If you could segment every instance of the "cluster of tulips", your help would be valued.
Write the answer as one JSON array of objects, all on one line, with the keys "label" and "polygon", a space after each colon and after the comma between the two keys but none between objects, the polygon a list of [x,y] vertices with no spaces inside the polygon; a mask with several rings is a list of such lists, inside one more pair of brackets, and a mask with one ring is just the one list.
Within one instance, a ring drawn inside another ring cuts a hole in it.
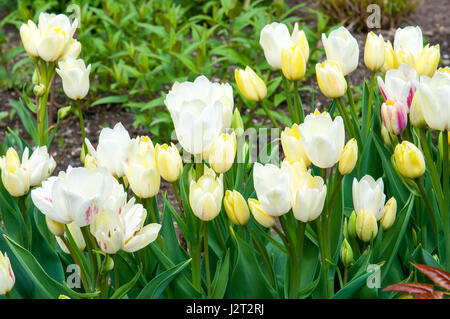
[{"label": "cluster of tulips", "polygon": [[[259,271],[273,291],[277,290],[280,278],[268,248],[277,249],[285,256],[286,271],[282,296],[288,298],[304,297],[319,289],[321,297],[332,297],[336,293],[334,277],[337,272],[342,289],[346,287],[348,272],[358,259],[376,247],[380,232],[404,232],[415,196],[428,213],[418,223],[426,226],[430,220],[436,240],[435,258],[445,267],[450,267],[449,184],[450,69],[438,69],[439,46],[424,46],[420,27],[397,29],[393,45],[371,31],[367,37],[363,61],[372,72],[371,82],[365,87],[361,110],[355,104],[348,76],[357,68],[359,57],[358,42],[344,26],[322,36],[327,60],[316,65],[317,80],[322,93],[333,100],[330,108],[322,113],[317,109],[306,115],[298,90],[309,60],[309,45],[304,32],[295,24],[292,35],[285,24],[273,23],[262,28],[260,42],[269,66],[282,72],[292,126],[281,131],[282,164],[251,162],[251,141],[246,141],[239,110],[234,109],[234,96],[231,84],[210,82],[203,74],[191,82],[174,83],[164,102],[173,121],[178,144],[153,145],[149,136],[131,137],[121,123],[101,131],[96,148],[85,138],[81,103],[72,106],[80,120],[83,136],[83,167],[70,167],[51,177],[57,163],[48,155],[45,137],[50,129],[42,125],[40,144],[30,156],[26,147],[21,158],[12,146],[0,161],[3,186],[19,205],[25,226],[30,224],[29,208],[32,204],[44,215],[48,231],[55,236],[63,254],[70,254],[80,269],[85,295],[67,289],[69,296],[95,297],[122,296],[130,290],[148,265],[146,254],[153,253],[164,266],[172,264],[166,259],[176,253],[167,248],[170,233],[161,219],[175,220],[188,246],[182,250],[191,265],[189,285],[198,293],[205,289],[205,297],[224,297],[228,281],[233,284],[237,275],[244,253],[239,238],[244,238],[253,244]],[[55,71],[62,77],[64,91],[69,98],[79,101],[89,92],[89,68],[78,57],[82,45],[73,38],[77,24],[65,16],[41,13],[37,27],[31,20],[19,29],[25,49],[36,64],[38,79],[35,88],[38,124],[46,118],[46,101]],[[235,71],[235,79],[241,94],[250,101],[259,102],[267,98],[267,87],[259,75],[249,66]],[[384,153],[383,170],[390,166],[397,175],[372,176],[363,168],[375,146]],[[0,253],[0,294],[9,293],[15,281],[9,258]],[[126,253],[138,267],[136,278],[123,286],[120,279],[119,252]],[[161,178],[172,184],[178,207],[176,211],[164,195],[165,214],[160,213],[158,205]],[[392,183],[391,177],[411,192],[408,200],[394,196],[386,198],[398,185]],[[232,243],[237,243],[240,253],[233,269],[228,265]],[[8,231],[3,231],[5,239],[15,253],[21,247]],[[402,225],[395,228],[398,200],[403,204]],[[210,252],[218,259],[215,276],[211,281]],[[276,129],[281,129],[271,111],[261,104]],[[309,275],[305,270],[319,260],[320,265],[317,277],[315,267]],[[385,102],[381,101],[374,87],[377,72],[378,85]],[[343,282],[337,264],[340,259],[345,271]],[[349,211],[343,203],[348,197],[353,204]],[[184,165],[179,148],[184,151]],[[25,239],[20,245],[30,247]],[[389,191],[384,188],[388,177]],[[424,183],[426,170],[430,177]]]}]

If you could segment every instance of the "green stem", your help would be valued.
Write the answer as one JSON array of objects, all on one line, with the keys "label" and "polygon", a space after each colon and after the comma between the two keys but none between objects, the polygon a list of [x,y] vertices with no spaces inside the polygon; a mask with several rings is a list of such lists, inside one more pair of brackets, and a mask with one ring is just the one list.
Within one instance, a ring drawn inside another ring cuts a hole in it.
[{"label": "green stem", "polygon": [[116,260],[116,254],[114,254],[112,258],[113,258],[114,266],[114,280],[115,290],[117,290],[118,289],[120,285],[119,278],[119,274],[117,265]]},{"label": "green stem", "polygon": [[202,175],[203,177],[204,171],[204,165],[203,161],[199,163],[195,163],[196,169],[195,168],[196,172],[196,178],[197,182],[199,180]]},{"label": "green stem", "polygon": [[189,248],[192,260],[191,264],[192,274],[192,283],[196,290],[201,291],[201,250],[198,244],[194,246],[192,246]]},{"label": "green stem", "polygon": [[87,146],[85,140],[86,136],[84,122],[83,113],[82,109],[81,102],[80,100],[77,100],[75,101],[79,119],[81,132],[82,136],[82,154],[83,154],[82,158],[84,159],[84,157],[88,152]]},{"label": "green stem", "polygon": [[437,224],[433,211],[432,206],[430,202],[426,192],[424,188],[422,178],[420,178],[417,182],[416,184],[427,207],[427,211],[431,221],[433,229],[436,235],[436,239],[437,241],[436,243],[438,243],[438,234]]},{"label": "green stem", "polygon": [[[152,204],[152,198],[146,198],[145,200],[147,208],[150,213],[150,215],[152,223],[159,223],[154,208]],[[158,234],[157,241],[160,248],[163,249],[162,240],[160,234]]]},{"label": "green stem", "polygon": [[215,226],[217,231],[220,243],[221,246],[224,253],[226,253],[227,249],[223,236],[217,217],[216,219],[215,217],[214,222]]},{"label": "green stem", "polygon": [[96,243],[93,239],[88,229],[89,226],[85,227],[80,227],[83,237],[83,238],[87,246],[87,249],[92,269],[93,269],[93,278],[96,278],[99,270],[98,267],[98,260],[93,251],[96,247]]},{"label": "green stem", "polygon": [[80,270],[80,274],[81,278],[84,288],[85,292],[90,292],[89,286],[87,280],[85,273],[85,269],[82,266],[75,253],[74,252],[73,248],[69,243],[67,239],[66,239],[63,234],[62,236],[59,236],[59,237],[62,241],[69,251],[73,259],[78,266]]},{"label": "green stem", "polygon": [[368,104],[367,117],[366,130],[365,134],[365,138],[367,138],[369,134],[370,130],[371,117],[372,109],[373,89],[376,71],[371,73],[371,78],[369,90]]},{"label": "green stem", "polygon": [[288,105],[289,112],[292,122],[294,122],[295,123],[297,119],[296,118],[294,110],[292,103],[290,92],[289,80],[283,75],[282,74],[284,87],[286,97],[286,101]]},{"label": "green stem", "polygon": [[357,115],[356,108],[354,101],[353,94],[351,88],[349,78],[347,74],[345,77],[347,84],[347,95],[350,105],[352,113],[352,116],[356,116],[355,119],[357,119]]},{"label": "green stem", "polygon": [[345,127],[345,129],[347,132],[350,138],[356,137],[355,136],[355,134],[353,125],[351,121],[344,105],[341,99],[340,98],[336,98],[335,101],[338,108],[339,112],[343,119]]},{"label": "green stem", "polygon": [[[302,261],[304,238],[306,227],[306,223],[299,221],[297,223],[297,242],[298,246],[297,248],[298,260],[298,266],[297,270],[298,274],[297,276],[298,284],[294,287],[297,287],[297,293],[300,289],[301,285],[301,277]],[[298,292],[296,296],[297,298],[298,296]]]},{"label": "green stem", "polygon": [[296,122],[299,124],[303,123],[304,119],[304,112],[302,103],[301,98],[299,92],[299,81],[294,81],[294,88],[295,90],[294,95],[294,99],[296,118]]},{"label": "green stem", "polygon": [[205,265],[206,277],[207,291],[207,295],[208,299],[211,297],[210,292],[211,294],[210,287],[210,274],[209,255],[208,236],[208,221],[204,221],[204,253]]},{"label": "green stem", "polygon": [[276,128],[280,129],[280,127],[278,123],[277,123],[275,119],[272,115],[269,109],[262,103],[260,104],[263,109],[268,117],[269,117],[270,120],[274,126]]},{"label": "green stem", "polygon": [[181,199],[177,182],[171,182],[172,185],[176,200],[177,200],[178,208],[179,206],[180,213],[183,219],[185,219],[184,213],[184,209],[183,208]]}]

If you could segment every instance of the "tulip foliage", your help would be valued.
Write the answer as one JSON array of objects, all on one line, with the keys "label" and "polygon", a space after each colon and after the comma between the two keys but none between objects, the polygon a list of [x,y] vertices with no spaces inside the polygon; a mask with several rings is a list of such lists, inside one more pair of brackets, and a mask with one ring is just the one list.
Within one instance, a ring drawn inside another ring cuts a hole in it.
[{"label": "tulip foliage", "polygon": [[[359,61],[358,42],[344,26],[321,36],[327,59],[315,66],[320,91],[330,99],[330,105],[320,111],[302,101],[299,88],[310,57],[307,35],[295,23],[291,33],[288,25],[275,22],[264,27],[260,34],[261,54],[270,66],[281,74],[291,119],[290,125],[282,128],[266,105],[272,98],[264,80],[249,66],[236,66],[235,79],[243,98],[258,104],[274,124],[268,142],[246,130],[235,102],[237,94],[229,83],[216,82],[203,75],[192,75],[193,81],[173,82],[163,101],[175,127],[175,139],[154,145],[151,136],[131,136],[121,123],[103,129],[96,141],[85,139],[81,101],[89,92],[89,68],[78,56],[82,45],[73,38],[77,24],[66,16],[42,13],[37,26],[31,21],[21,27],[20,34],[25,48],[40,74],[36,90],[38,123],[44,125],[34,148],[13,132],[6,133],[7,150],[0,160],[2,182],[0,186],[0,294],[12,298],[387,298],[396,296],[383,288],[396,283],[413,281],[411,263],[450,270],[449,172],[450,74],[448,68],[437,69],[438,47],[424,46],[420,27],[397,29],[393,46],[381,37],[369,32],[363,58],[373,76],[363,83],[362,97],[355,99],[349,80]],[[54,172],[56,163],[47,151],[46,104],[49,88],[56,72],[61,76],[65,94],[74,101],[72,108],[80,120],[83,139],[82,166]]]}]

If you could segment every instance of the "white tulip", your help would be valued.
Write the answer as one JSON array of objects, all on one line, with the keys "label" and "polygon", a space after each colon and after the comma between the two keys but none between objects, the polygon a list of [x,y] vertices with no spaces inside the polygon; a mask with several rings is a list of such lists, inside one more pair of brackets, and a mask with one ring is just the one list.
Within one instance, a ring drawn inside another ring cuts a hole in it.
[{"label": "white tulip", "polygon": [[332,31],[327,38],[325,34],[322,34],[322,39],[323,45],[325,49],[327,60],[331,60],[336,61],[340,65],[342,72],[344,76],[352,72],[356,69],[358,65],[359,55],[359,51],[358,42],[344,26]]},{"label": "white tulip", "polygon": [[289,171],[280,168],[272,164],[263,165],[259,163],[255,163],[253,170],[253,177],[255,190],[259,201],[261,204],[264,211],[268,214],[274,216],[279,216],[285,214],[291,209],[291,205],[289,187]]},{"label": "white tulip", "polygon": [[234,105],[232,88],[228,83],[222,84],[211,82],[203,75],[196,78],[194,82],[187,81],[182,83],[176,82],[168,93],[164,102],[170,112],[175,128],[177,138],[183,148],[188,152],[192,154],[208,153],[215,139],[231,125],[232,114]]},{"label": "white tulip", "polygon": [[418,91],[418,102],[420,105],[423,116],[428,126],[433,129],[442,131],[446,130],[450,130],[450,76],[449,76],[443,72],[436,72],[432,78],[425,76],[421,76]]},{"label": "white tulip", "polygon": [[383,217],[384,213],[385,197],[384,190],[384,186],[382,178],[379,178],[376,182],[370,175],[366,175],[358,182],[356,178],[353,180],[352,191],[354,209],[357,215],[363,212],[367,212],[373,215],[377,221]]},{"label": "white tulip", "polygon": [[109,128],[103,128],[100,134],[97,149],[95,150],[87,137],[85,141],[88,148],[89,152],[96,161],[98,165],[106,167],[111,173],[117,177],[121,177],[124,175],[123,166],[123,162],[126,160],[131,141],[129,134],[120,122],[115,125],[113,129]]},{"label": "white tulip", "polygon": [[15,276],[13,271],[11,265],[9,258],[8,259],[6,252],[4,255],[1,251],[0,254],[0,295],[3,295],[11,291],[15,283]]},{"label": "white tulip", "polygon": [[67,48],[63,54],[60,58],[60,60],[73,59],[77,59],[79,55],[81,52],[81,43],[77,40],[72,38]]},{"label": "white tulip", "polygon": [[384,82],[381,77],[378,77],[378,83],[380,90],[384,97],[386,101],[390,100],[402,102],[401,103],[408,108],[405,109],[408,114],[416,89],[417,89],[419,77],[415,69],[411,67],[404,63],[403,63],[396,69],[391,69],[387,71],[385,77]]},{"label": "white tulip", "polygon": [[33,152],[30,158],[29,155],[29,150],[27,147],[25,150],[22,159],[22,166],[27,170],[30,175],[30,186],[36,186],[40,185],[42,181],[48,178],[52,173],[56,166],[56,163],[53,158],[48,154],[46,146],[42,146],[36,148]]},{"label": "white tulip", "polygon": [[36,25],[33,21],[29,20],[27,24],[22,24],[20,28],[20,34],[22,42],[26,51],[30,56],[35,57],[39,55],[38,51],[38,47],[40,39],[40,33]]},{"label": "white tulip", "polygon": [[293,213],[296,219],[306,223],[306,222],[314,220],[319,217],[322,212],[324,206],[327,190],[327,188],[322,178],[318,176],[314,177],[308,172],[306,170],[304,166],[301,162],[295,162],[291,164],[286,161],[282,163],[282,169],[288,171],[290,174],[290,197]]},{"label": "white tulip", "polygon": [[155,150],[151,140],[146,136],[131,139],[130,147],[128,154],[124,162],[124,171],[131,188],[136,195],[141,198],[149,198],[154,196],[158,193],[160,186],[160,174],[157,168],[156,161]]},{"label": "white tulip", "polygon": [[[0,158],[1,177],[3,184],[6,189],[12,196],[17,197],[22,196],[28,193],[30,186],[30,173],[26,169],[21,163],[17,153],[14,149],[10,147],[7,151],[6,155]],[[28,155],[27,148],[24,152],[24,155]]]},{"label": "white tulip", "polygon": [[79,227],[85,226],[91,223],[102,207],[112,190],[113,178],[104,168],[100,168],[90,171],[84,167],[74,168],[69,167],[66,172],[62,172],[56,177],[50,177],[47,181],[43,181],[41,187],[32,190],[31,195],[34,204],[45,215],[57,222],[65,224],[76,222]]},{"label": "white tulip", "polygon": [[308,114],[303,122],[299,127],[301,139],[302,139],[306,154],[312,163],[318,167],[323,168],[328,168],[334,166],[339,160],[344,148],[345,142],[345,131],[342,117],[338,116],[333,121],[329,113],[325,112],[321,114],[316,111],[315,114]]},{"label": "white tulip", "polygon": [[295,23],[292,35],[290,34],[287,25],[280,23],[274,22],[267,25],[261,30],[260,37],[260,44],[263,48],[266,60],[274,69],[282,69],[282,49],[289,49],[298,44],[304,54],[304,60],[307,61],[309,57],[309,48],[304,31],[299,31],[297,22]]},{"label": "white tulip", "polygon": [[395,33],[394,40],[394,51],[399,52],[403,52],[410,55],[416,60],[422,51],[423,47],[423,38],[421,29],[419,26],[413,27],[414,26],[409,26],[404,28],[398,28]]},{"label": "white tulip", "polygon": [[81,58],[76,60],[71,57],[58,63],[59,68],[56,68],[56,71],[62,79],[64,92],[70,98],[74,100],[80,99],[84,98],[87,94],[89,90],[89,76],[91,65],[86,67],[84,62]]}]

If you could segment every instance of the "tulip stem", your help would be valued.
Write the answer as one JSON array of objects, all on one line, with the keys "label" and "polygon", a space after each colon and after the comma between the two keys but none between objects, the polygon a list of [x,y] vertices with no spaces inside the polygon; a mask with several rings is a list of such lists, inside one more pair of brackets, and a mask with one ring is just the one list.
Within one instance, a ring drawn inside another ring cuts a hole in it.
[{"label": "tulip stem", "polygon": [[96,247],[96,243],[93,239],[88,230],[88,227],[81,227],[80,229],[82,233],[83,237],[84,240],[88,248],[88,253],[92,269],[93,269],[93,278],[96,278],[98,273],[98,261],[97,256],[94,255],[93,251]]},{"label": "tulip stem", "polygon": [[423,186],[423,177],[421,177],[421,178],[417,180],[417,185],[423,199],[424,200],[427,207],[427,211],[432,223],[433,229],[435,233],[436,237],[436,243],[438,243],[438,233],[437,224],[433,211],[432,207],[426,192]]},{"label": "tulip stem", "polygon": [[74,248],[70,245],[68,240],[66,239],[64,235],[58,237],[62,240],[62,241],[69,251],[73,259],[78,266],[80,270],[80,274],[81,278],[84,288],[85,292],[90,292],[89,286],[87,280],[85,273],[85,269],[82,266],[74,251]]},{"label": "tulip stem", "polygon": [[347,112],[343,103],[341,99],[337,98],[336,97],[335,102],[338,108],[340,114],[343,119],[345,127],[346,130],[350,138],[352,138],[356,136],[352,122],[351,122]]},{"label": "tulip stem", "polygon": [[215,226],[217,230],[218,235],[220,242],[220,244],[224,253],[226,253],[227,249],[220,226],[218,222],[217,218],[215,218],[214,221]]},{"label": "tulip stem", "polygon": [[[152,202],[152,198],[147,198],[145,199],[147,208],[149,210],[152,223],[159,223],[159,221],[157,218]],[[160,248],[163,249],[162,240],[160,234],[158,234],[157,241]]]},{"label": "tulip stem", "polygon": [[270,112],[270,110],[262,103],[260,104],[263,109],[268,117],[269,117],[270,121],[271,121],[275,128],[280,129],[280,127],[273,116]]},{"label": "tulip stem", "polygon": [[367,119],[365,137],[366,138],[368,137],[370,130],[371,117],[372,109],[373,89],[376,72],[372,71],[371,76],[371,78],[369,90],[368,104],[367,109]]},{"label": "tulip stem", "polygon": [[306,223],[305,223],[301,221],[297,221],[297,241],[298,245],[297,250],[297,260],[298,264],[296,270],[298,283],[293,287],[297,289],[296,296],[297,298],[298,296],[298,291],[300,290],[301,284],[301,279],[302,259],[304,242],[304,238],[306,227]]},{"label": "tulip stem", "polygon": [[299,81],[294,81],[294,88],[295,90],[294,95],[294,99],[296,115],[296,120],[298,124],[299,124],[303,123],[304,119],[304,112],[302,103],[299,91]]},{"label": "tulip stem", "polygon": [[114,266],[114,280],[115,290],[117,290],[118,289],[120,285],[119,278],[119,274],[117,265],[116,260],[116,254],[114,254],[112,258],[113,258]]},{"label": "tulip stem", "polygon": [[358,119],[355,105],[353,96],[353,92],[352,92],[348,75],[345,76],[345,77],[347,84],[347,95],[350,105],[352,114],[355,118],[356,121]]},{"label": "tulip stem", "polygon": [[80,100],[76,100],[75,102],[78,115],[79,119],[81,132],[82,138],[82,149],[81,158],[84,163],[84,158],[87,154],[88,153],[87,146],[85,140],[86,136],[84,122],[83,113],[82,109],[81,102]]},{"label": "tulip stem", "polygon": [[201,242],[197,242],[194,246],[189,247],[189,251],[191,255],[192,261],[192,283],[195,288],[200,292],[201,290]]},{"label": "tulip stem", "polygon": [[208,221],[204,221],[204,254],[205,264],[206,278],[207,290],[207,294],[208,300],[210,297],[210,274],[209,255],[208,236]]},{"label": "tulip stem", "polygon": [[293,123],[295,123],[297,120],[292,103],[290,91],[290,84],[288,79],[282,75],[284,83],[284,88],[286,97],[286,101],[288,106],[290,116]]},{"label": "tulip stem", "polygon": [[179,191],[177,182],[171,182],[177,203],[180,211],[180,213],[184,220],[185,219],[183,205],[182,207],[182,202],[181,200]]}]

